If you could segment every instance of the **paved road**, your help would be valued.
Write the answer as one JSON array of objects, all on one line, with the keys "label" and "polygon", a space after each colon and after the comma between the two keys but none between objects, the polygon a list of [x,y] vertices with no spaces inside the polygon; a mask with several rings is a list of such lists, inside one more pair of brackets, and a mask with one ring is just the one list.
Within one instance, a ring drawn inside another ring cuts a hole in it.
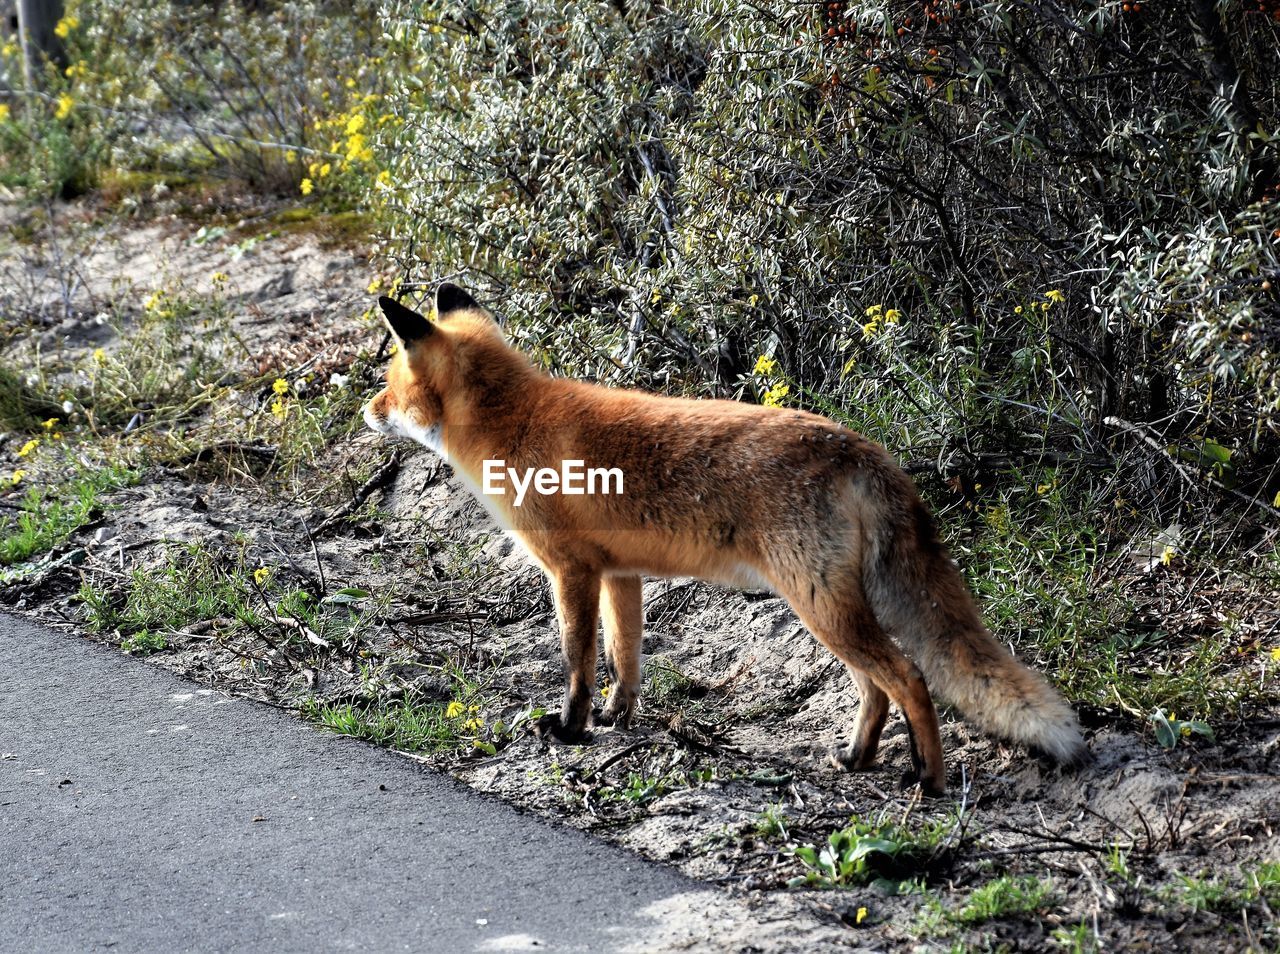
[{"label": "paved road", "polygon": [[282,712],[209,692],[103,646],[0,613],[0,951],[230,951],[409,950],[429,952],[528,950],[615,950],[658,927],[641,909],[695,887],[680,876],[567,830],[530,818],[392,754],[317,731]]}]

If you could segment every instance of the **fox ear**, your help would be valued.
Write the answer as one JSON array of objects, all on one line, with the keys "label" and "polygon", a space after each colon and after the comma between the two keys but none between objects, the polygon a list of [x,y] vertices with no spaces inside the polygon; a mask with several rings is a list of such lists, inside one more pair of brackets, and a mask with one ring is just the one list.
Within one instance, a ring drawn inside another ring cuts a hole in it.
[{"label": "fox ear", "polygon": [[386,296],[381,296],[378,300],[388,325],[394,335],[407,345],[426,337],[433,331],[433,326],[425,317]]},{"label": "fox ear", "polygon": [[442,317],[451,312],[459,310],[478,308],[478,303],[464,290],[455,284],[444,282],[439,285],[436,294],[436,310],[438,315]]}]

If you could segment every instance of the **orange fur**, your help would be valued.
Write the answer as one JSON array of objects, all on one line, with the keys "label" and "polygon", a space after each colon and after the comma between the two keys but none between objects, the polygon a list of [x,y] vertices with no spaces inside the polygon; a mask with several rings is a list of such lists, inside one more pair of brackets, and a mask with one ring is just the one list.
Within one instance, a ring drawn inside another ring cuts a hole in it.
[{"label": "orange fur", "polygon": [[[848,667],[863,699],[852,745],[835,756],[848,769],[871,766],[891,700],[906,716],[920,783],[930,793],[944,790],[945,774],[936,714],[926,681],[986,728],[1037,747],[1068,763],[1085,754],[1073,713],[1043,679],[1021,665],[985,630],[963,579],[940,543],[913,483],[880,446],[829,420],[810,413],[723,401],[677,399],[550,378],[508,345],[491,317],[455,286],[442,286],[437,302],[440,320],[434,325],[384,300],[384,309],[402,344],[387,371],[387,386],[365,409],[371,427],[434,443],[502,525],[516,536],[553,581],[567,677],[564,710],[543,727],[565,739],[580,739],[590,721],[598,620],[603,610],[606,658],[616,685],[599,722],[627,724],[640,692],[641,575],[698,577],[731,585],[766,586],[785,597],[809,630]],[[486,459],[517,468],[558,468],[563,460],[580,459],[589,467],[620,468],[625,480],[621,495],[528,494],[517,508],[509,484],[501,494],[481,493]]]}]

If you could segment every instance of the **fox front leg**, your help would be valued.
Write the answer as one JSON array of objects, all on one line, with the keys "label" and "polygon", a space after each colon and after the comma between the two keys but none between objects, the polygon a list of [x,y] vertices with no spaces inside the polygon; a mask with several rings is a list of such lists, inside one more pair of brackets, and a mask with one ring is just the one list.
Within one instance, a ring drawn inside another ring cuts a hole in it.
[{"label": "fox front leg", "polygon": [[643,619],[642,586],[640,576],[606,576],[603,582],[601,606],[604,634],[606,664],[611,684],[608,700],[598,718],[599,723],[625,729],[629,727],[638,699],[640,687]]},{"label": "fox front leg", "polygon": [[565,681],[564,701],[561,713],[549,713],[538,721],[536,728],[540,737],[550,735],[566,743],[577,743],[587,740],[587,729],[591,714],[596,662],[596,632],[598,620],[601,583],[600,574],[585,570],[566,570],[554,574],[552,584],[560,629]]}]

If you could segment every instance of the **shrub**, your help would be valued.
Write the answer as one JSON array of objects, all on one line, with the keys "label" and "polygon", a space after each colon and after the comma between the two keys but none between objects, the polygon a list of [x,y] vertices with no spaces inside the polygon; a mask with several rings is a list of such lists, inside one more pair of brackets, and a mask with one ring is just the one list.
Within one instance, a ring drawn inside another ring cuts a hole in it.
[{"label": "shrub", "polygon": [[[390,90],[391,110],[406,120],[383,136],[391,167],[390,246],[412,280],[460,276],[480,287],[522,341],[552,368],[680,391],[744,394],[828,408],[898,448],[941,460],[1062,450],[1103,454],[1133,428],[1163,445],[1194,435],[1236,450],[1236,473],[1260,484],[1280,442],[1280,397],[1276,377],[1279,212],[1276,205],[1280,54],[1276,21],[1244,3],[1180,0],[1154,16],[1139,4],[913,0],[739,5],[700,0],[678,15],[662,5],[430,0],[392,5],[385,20],[397,52],[413,65]],[[761,353],[777,362],[770,375],[750,375]]]}]

